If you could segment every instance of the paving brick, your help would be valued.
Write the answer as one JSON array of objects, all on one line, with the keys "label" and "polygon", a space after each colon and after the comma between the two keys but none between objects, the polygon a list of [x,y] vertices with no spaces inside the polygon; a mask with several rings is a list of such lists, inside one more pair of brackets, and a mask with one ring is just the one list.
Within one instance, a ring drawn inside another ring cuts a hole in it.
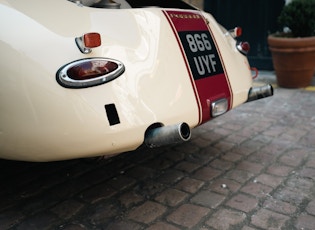
[{"label": "paving brick", "polygon": [[[185,154],[185,156],[188,155],[195,155],[193,154],[199,155],[200,149],[198,146],[191,144],[189,143],[191,142],[187,142],[179,145],[176,145],[174,148],[177,152]],[[195,157],[196,161],[198,158],[199,157]],[[204,156],[205,158],[205,155]]]},{"label": "paving brick", "polygon": [[185,228],[191,228],[198,224],[200,220],[204,218],[210,211],[210,209],[203,207],[191,204],[184,204],[181,206],[173,212],[167,217],[168,222],[169,221]]},{"label": "paving brick", "polygon": [[303,214],[297,218],[296,227],[295,225],[296,229],[310,230],[313,230],[315,225],[315,217],[310,215]]},{"label": "paving brick", "polygon": [[256,181],[258,182],[272,187],[275,188],[280,185],[283,181],[283,178],[282,177],[278,177],[273,175],[265,174],[260,174],[257,178],[256,176]]},{"label": "paving brick", "polygon": [[248,171],[254,174],[258,174],[262,170],[264,166],[258,163],[256,163],[248,161],[245,160],[245,161],[240,162],[237,166],[236,168],[240,170]]},{"label": "paving brick", "polygon": [[225,129],[228,129],[233,131],[237,131],[243,128],[242,124],[240,124],[236,121],[233,122],[232,119],[230,121],[225,123],[224,125]]},{"label": "paving brick", "polygon": [[207,163],[216,157],[217,154],[218,156],[221,152],[221,151],[215,148],[210,146],[210,147],[205,148],[194,152],[190,152],[188,155],[186,159],[191,162],[202,165],[208,164]]},{"label": "paving brick", "polygon": [[155,174],[155,170],[151,169],[152,168],[145,167],[141,165],[138,165],[126,171],[126,175],[135,179],[139,180],[143,180],[147,178],[151,177]]},{"label": "paving brick", "polygon": [[306,167],[315,168],[315,156],[311,156],[313,157],[310,157],[307,161],[305,165]]},{"label": "paving brick", "polygon": [[267,209],[280,213],[287,215],[291,215],[295,213],[297,211],[297,207],[287,202],[284,202],[280,200],[275,199],[271,197],[267,198],[263,204],[263,208]]},{"label": "paving brick", "polygon": [[169,168],[173,163],[174,162],[160,155],[159,157],[155,157],[154,160],[151,160],[146,163],[146,166],[152,169],[157,170],[161,170]]},{"label": "paving brick", "polygon": [[82,203],[72,199],[69,199],[57,205],[50,210],[54,213],[60,218],[64,219],[68,219],[75,215],[77,213],[84,207],[84,203]]},{"label": "paving brick", "polygon": [[253,210],[257,207],[258,203],[258,200],[247,195],[239,194],[238,194],[234,196],[225,204],[228,206],[247,213]]},{"label": "paving brick", "polygon": [[103,227],[99,229],[119,230],[138,230],[143,229],[143,226],[137,223],[129,221],[124,220],[120,221],[119,220],[111,223],[105,228]]},{"label": "paving brick", "polygon": [[287,140],[292,142],[296,142],[302,137],[306,134],[306,131],[301,129],[297,129],[293,128],[293,129],[288,128],[285,132],[280,135],[280,138],[283,140]]},{"label": "paving brick", "polygon": [[170,224],[163,222],[158,222],[152,225],[148,228],[145,229],[149,230],[180,230],[180,228],[178,228]]},{"label": "paving brick", "polygon": [[68,230],[86,230],[90,229],[82,224],[76,223],[69,223],[71,224],[67,224],[59,226],[61,228],[59,229]]},{"label": "paving brick", "polygon": [[254,177],[254,174],[250,172],[242,170],[234,169],[227,172],[228,173],[224,176],[227,178],[233,180],[237,181],[235,182],[244,183],[248,181],[248,180]]},{"label": "paving brick", "polygon": [[295,206],[299,206],[301,204],[306,200],[310,198],[309,197],[308,194],[304,193],[302,190],[294,188],[289,187],[285,187],[278,190],[274,193],[273,197],[282,201],[287,202]]},{"label": "paving brick", "polygon": [[196,179],[190,178],[185,178],[179,182],[178,183],[176,186],[177,189],[185,191],[185,192],[194,193],[200,189],[204,184],[204,182]]},{"label": "paving brick", "polygon": [[221,140],[215,144],[214,147],[223,152],[225,152],[233,148],[233,146],[234,148],[236,144],[234,143],[232,143],[227,140]]},{"label": "paving brick", "polygon": [[87,202],[91,203],[95,203],[99,201],[107,199],[111,197],[118,192],[107,184],[105,182],[94,187],[90,187],[89,189],[83,192],[79,195],[80,198]]},{"label": "paving brick", "polygon": [[269,196],[269,193],[274,189],[270,187],[259,183],[249,182],[240,190],[243,192],[259,198],[261,198]]},{"label": "paving brick", "polygon": [[252,224],[263,229],[284,229],[287,220],[288,222],[289,218],[289,217],[284,215],[267,210],[263,209],[260,209],[256,214],[252,216],[251,220],[251,224]]},{"label": "paving brick", "polygon": [[156,179],[156,181],[165,184],[169,184],[167,185],[173,184],[177,182],[183,178],[184,177],[184,173],[178,170],[173,169],[169,169],[165,171]]},{"label": "paving brick", "polygon": [[243,226],[241,230],[256,230],[256,228],[254,228],[247,226]]},{"label": "paving brick", "polygon": [[207,140],[202,138],[191,138],[193,139],[189,142],[191,143],[199,147],[199,148],[203,148],[211,144],[212,143]]},{"label": "paving brick", "polygon": [[301,177],[301,174],[297,173],[297,175],[294,175],[290,177],[289,178],[286,182],[286,186],[289,187],[291,187],[302,191],[305,193],[312,193],[312,191],[315,187],[315,182],[312,177]]},{"label": "paving brick", "polygon": [[262,152],[269,153],[275,156],[279,156],[280,155],[284,152],[289,149],[291,145],[291,141],[285,140],[279,139],[281,138],[277,138],[275,139],[274,139],[267,145],[262,148],[261,149]]},{"label": "paving brick", "polygon": [[304,150],[298,149],[294,149],[289,151],[284,155],[279,158],[279,160],[280,162],[289,166],[297,167],[297,166],[301,165],[301,164],[303,160],[306,156],[307,152]]},{"label": "paving brick", "polygon": [[15,228],[18,230],[29,230],[27,229],[34,230],[38,230],[53,229],[54,226],[58,225],[61,221],[58,219],[52,214],[48,212],[42,212],[32,216],[31,216],[27,218],[20,224]]},{"label": "paving brick", "polygon": [[219,209],[212,215],[210,219],[206,221],[206,224],[212,228],[221,230],[236,229],[236,225],[237,225],[244,221],[246,217],[246,214],[242,212],[226,209]]},{"label": "paving brick", "polygon": [[133,191],[127,191],[127,192],[118,197],[118,201],[119,200],[121,205],[126,208],[129,208],[133,206],[138,204],[144,200],[144,197],[137,194]]},{"label": "paving brick", "polygon": [[286,126],[282,126],[277,125],[270,127],[265,131],[264,130],[264,134],[270,136],[274,138],[274,137],[278,137],[279,136],[286,131],[287,127]]},{"label": "paving brick", "polygon": [[146,201],[145,203],[138,207],[137,207],[134,209],[129,213],[128,218],[129,218],[135,221],[147,224],[155,220],[159,217],[166,211],[166,207],[162,205],[155,202],[150,201]]},{"label": "paving brick", "polygon": [[264,148],[266,146],[270,143],[272,142],[273,138],[269,136],[265,135],[261,133],[260,134],[255,136],[252,140],[256,141],[260,143],[261,147],[260,149]]},{"label": "paving brick", "polygon": [[191,162],[183,161],[185,162],[181,162],[175,166],[175,169],[186,172],[190,173],[194,171],[200,167],[202,167],[198,164],[196,164]]},{"label": "paving brick", "polygon": [[166,189],[167,186],[152,179],[145,182],[138,183],[138,184],[134,186],[133,190],[138,194],[146,198],[149,198],[154,195]]},{"label": "paving brick", "polygon": [[220,178],[210,183],[207,187],[208,190],[216,192],[221,194],[228,195],[228,194],[237,192],[241,186],[241,184],[235,181],[224,178]]},{"label": "paving brick", "polygon": [[224,126],[219,126],[219,128],[214,128],[214,131],[222,136],[227,136],[231,134],[231,130],[226,128],[226,124],[225,122]]},{"label": "paving brick", "polygon": [[[200,136],[201,138],[206,140],[210,143],[213,143],[217,141],[223,137],[224,136],[220,134],[214,131],[213,131],[209,128],[210,129],[206,130],[207,132]],[[198,129],[203,129],[208,126],[207,123],[197,128]],[[210,130],[212,131],[209,131]]]},{"label": "paving brick", "polygon": [[239,132],[238,134],[234,134],[230,135],[224,139],[227,142],[231,143],[236,144],[238,145],[247,140],[247,137],[246,136],[242,136]]},{"label": "paving brick", "polygon": [[171,189],[167,189],[164,191],[159,195],[155,198],[155,200],[167,206],[176,206],[183,201],[188,197],[188,194],[178,190],[170,188]]},{"label": "paving brick", "polygon": [[186,155],[184,152],[177,151],[172,149],[167,149],[167,151],[163,151],[166,153],[162,155],[165,157],[165,158],[170,160],[175,163],[178,162],[179,162],[185,159]]},{"label": "paving brick", "polygon": [[119,207],[113,204],[104,202],[97,205],[92,208],[87,210],[86,217],[85,217],[89,223],[95,226],[100,225],[106,224],[107,223],[113,218],[117,216],[119,212]]},{"label": "paving brick", "polygon": [[314,147],[315,139],[315,137],[314,132],[312,133],[308,133],[310,134],[306,135],[300,139],[300,143],[306,146],[310,147]]},{"label": "paving brick", "polygon": [[300,173],[300,176],[307,178],[314,179],[315,177],[315,169],[311,168],[304,168],[300,171],[299,175]]},{"label": "paving brick", "polygon": [[206,206],[206,207],[214,209],[215,208],[219,205],[225,200],[225,196],[220,194],[215,193],[207,190],[203,190],[199,192],[196,195],[191,198],[191,202],[198,205]]},{"label": "paving brick", "polygon": [[220,170],[226,170],[224,171],[228,170],[233,167],[233,164],[229,161],[227,161],[219,159],[215,159],[214,161],[210,162],[210,166],[214,168],[216,168]]},{"label": "paving brick", "polygon": [[[259,135],[254,138],[255,139],[250,139],[244,142],[239,146],[236,146],[233,150],[235,149],[238,154],[247,156],[257,151],[262,148],[265,144],[263,140],[263,142],[258,139],[262,137]],[[244,152],[240,151],[239,148],[240,146],[243,151],[245,147],[246,149],[246,151]]]},{"label": "paving brick", "polygon": [[313,200],[307,205],[306,210],[309,214],[314,216],[315,219],[315,199]]},{"label": "paving brick", "polygon": [[288,176],[294,169],[293,167],[282,165],[276,164],[272,164],[274,165],[269,166],[267,170],[268,173],[273,175],[280,176]]},{"label": "paving brick", "polygon": [[8,229],[19,223],[21,220],[25,218],[24,214],[23,214],[19,211],[17,211],[13,209],[14,210],[6,210],[6,212],[0,212],[0,228],[1,230]]},{"label": "paving brick", "polygon": [[228,152],[222,156],[222,159],[227,161],[236,162],[240,161],[241,160],[243,156],[240,154],[233,152],[229,151],[231,152]]},{"label": "paving brick", "polygon": [[254,153],[249,156],[248,159],[250,161],[258,163],[262,165],[262,166],[269,165],[276,160],[276,155],[272,153],[268,152],[260,151],[255,153]]},{"label": "paving brick", "polygon": [[215,169],[214,169],[210,167],[204,167],[196,171],[193,175],[195,179],[203,180],[204,181],[208,181],[212,180],[217,177],[222,173],[222,171]]},{"label": "paving brick", "polygon": [[124,175],[120,175],[118,176],[113,178],[106,183],[111,186],[113,188],[117,190],[122,190],[129,187],[135,183],[136,181],[136,180],[130,177]]}]

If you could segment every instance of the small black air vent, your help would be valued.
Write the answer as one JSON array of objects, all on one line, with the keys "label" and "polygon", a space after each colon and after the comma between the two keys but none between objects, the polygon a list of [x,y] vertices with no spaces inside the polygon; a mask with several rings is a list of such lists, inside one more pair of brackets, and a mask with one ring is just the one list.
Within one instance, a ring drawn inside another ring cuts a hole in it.
[{"label": "small black air vent", "polygon": [[115,104],[108,104],[104,106],[106,107],[105,108],[109,123],[111,126],[114,125],[119,124],[120,122],[119,118]]}]

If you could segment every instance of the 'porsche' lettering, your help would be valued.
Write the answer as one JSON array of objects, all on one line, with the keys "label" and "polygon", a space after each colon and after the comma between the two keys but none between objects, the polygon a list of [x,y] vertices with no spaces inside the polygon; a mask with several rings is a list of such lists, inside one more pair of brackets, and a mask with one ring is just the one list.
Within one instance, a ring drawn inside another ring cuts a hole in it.
[{"label": "'porsche' lettering", "polygon": [[200,15],[194,14],[180,14],[172,13],[168,15],[172,18],[187,19],[199,19],[201,18]]}]

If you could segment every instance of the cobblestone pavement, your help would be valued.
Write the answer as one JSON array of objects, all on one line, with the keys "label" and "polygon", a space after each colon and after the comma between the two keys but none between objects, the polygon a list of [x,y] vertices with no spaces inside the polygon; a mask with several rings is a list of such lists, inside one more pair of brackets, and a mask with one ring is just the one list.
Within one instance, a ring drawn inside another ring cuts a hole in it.
[{"label": "cobblestone pavement", "polygon": [[0,229],[24,230],[29,229],[78,229],[148,229],[152,230],[199,229],[314,229],[315,223],[315,92],[301,89],[282,89],[276,88],[274,97],[245,104],[226,114],[193,130],[191,141],[174,146],[151,150],[144,148],[109,159],[97,160],[77,160],[47,163],[29,163],[0,160],[0,197]]}]

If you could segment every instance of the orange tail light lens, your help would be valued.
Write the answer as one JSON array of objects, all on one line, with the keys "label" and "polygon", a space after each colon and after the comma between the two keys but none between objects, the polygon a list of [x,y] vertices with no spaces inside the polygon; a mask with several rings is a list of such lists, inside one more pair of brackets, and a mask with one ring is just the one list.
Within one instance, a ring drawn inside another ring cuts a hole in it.
[{"label": "orange tail light lens", "polygon": [[93,32],[91,33],[87,33],[82,36],[78,37],[75,38],[75,40],[76,44],[81,52],[85,54],[88,54],[92,52],[92,48],[95,48],[101,46],[101,35],[98,33]]},{"label": "orange tail light lens", "polygon": [[93,48],[98,47],[101,45],[101,37],[99,33],[86,33],[88,34],[84,34],[83,37],[85,47],[89,48]]}]

